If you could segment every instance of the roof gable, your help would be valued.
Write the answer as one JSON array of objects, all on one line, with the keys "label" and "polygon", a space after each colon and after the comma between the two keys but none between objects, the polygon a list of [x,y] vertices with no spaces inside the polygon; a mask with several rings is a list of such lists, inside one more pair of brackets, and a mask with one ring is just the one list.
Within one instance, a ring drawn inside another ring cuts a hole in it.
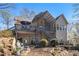
[{"label": "roof gable", "polygon": [[54,20],[54,17],[47,11],[43,12],[42,12],[35,16],[33,20],[32,21],[32,22],[41,18],[42,18],[48,22],[50,22]]},{"label": "roof gable", "polygon": [[66,24],[68,24],[68,22],[64,15],[62,14],[60,15],[56,18],[56,22],[61,16],[63,18]]}]

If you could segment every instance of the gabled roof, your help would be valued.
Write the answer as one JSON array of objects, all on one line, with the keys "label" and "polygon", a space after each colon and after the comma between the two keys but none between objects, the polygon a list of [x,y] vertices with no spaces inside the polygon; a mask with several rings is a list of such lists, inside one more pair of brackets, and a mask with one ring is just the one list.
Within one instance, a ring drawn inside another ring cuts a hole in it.
[{"label": "gabled roof", "polygon": [[62,14],[60,15],[56,18],[56,22],[60,17],[63,17],[66,23],[68,24],[68,22],[64,15]]},{"label": "gabled roof", "polygon": [[39,18],[43,17],[43,16],[46,12],[47,11],[43,12],[42,12],[36,15],[32,21],[32,22],[38,19]]},{"label": "gabled roof", "polygon": [[[61,17],[63,17],[67,25],[68,23],[64,15],[62,14],[60,15],[56,18],[55,18],[47,11],[43,12],[42,12],[38,14],[34,17],[32,21],[29,21],[27,22],[32,22],[39,19],[40,18],[44,18],[44,21],[45,19],[48,23],[52,23],[55,22]],[[28,21],[26,19],[25,19],[22,17],[18,16],[14,18],[17,20],[21,21]],[[47,13],[49,16],[45,18],[44,17]],[[50,20],[51,21],[48,20],[49,18]]]},{"label": "gabled roof", "polygon": [[47,13],[53,18],[49,21],[47,22],[51,23],[55,22],[61,17],[63,17],[67,25],[68,23],[64,15],[62,14],[60,15],[56,18],[55,18],[47,11],[43,12],[42,12],[35,16],[33,20],[31,21],[34,21],[42,17]]},{"label": "gabled roof", "polygon": [[[44,17],[45,13],[46,14],[49,14],[51,17],[51,21],[49,21],[49,22],[53,21],[54,17],[47,11],[43,12],[42,12],[35,16],[33,20],[32,21],[32,22],[40,18]],[[48,19],[46,19],[46,20],[47,20]],[[44,19],[45,19],[45,18],[44,18]]]}]

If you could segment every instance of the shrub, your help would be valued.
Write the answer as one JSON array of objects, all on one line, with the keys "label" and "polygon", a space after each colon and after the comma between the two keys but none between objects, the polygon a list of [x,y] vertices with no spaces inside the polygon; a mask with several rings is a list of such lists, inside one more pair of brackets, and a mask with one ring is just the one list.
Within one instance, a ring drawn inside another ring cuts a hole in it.
[{"label": "shrub", "polygon": [[51,46],[56,47],[54,46],[58,45],[58,42],[56,40],[52,40],[51,42]]},{"label": "shrub", "polygon": [[77,44],[74,46],[72,45],[71,49],[74,50],[78,50],[79,52],[79,44]]},{"label": "shrub", "polygon": [[41,47],[46,47],[48,45],[48,41],[46,39],[42,39],[40,42]]},{"label": "shrub", "polygon": [[16,48],[16,52],[20,50],[22,48]]},{"label": "shrub", "polygon": [[73,56],[77,56],[78,55],[74,53]]},{"label": "shrub", "polygon": [[2,30],[4,31],[0,31],[0,37],[13,37],[13,32],[10,30]]},{"label": "shrub", "polygon": [[79,44],[77,44],[74,48],[75,50],[79,50]]},{"label": "shrub", "polygon": [[61,43],[58,44],[63,45],[65,44],[61,42]]}]

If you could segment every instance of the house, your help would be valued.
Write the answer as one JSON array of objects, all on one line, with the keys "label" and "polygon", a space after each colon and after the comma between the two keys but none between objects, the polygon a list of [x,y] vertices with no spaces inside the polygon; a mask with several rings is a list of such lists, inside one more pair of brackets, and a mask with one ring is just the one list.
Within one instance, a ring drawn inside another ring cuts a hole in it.
[{"label": "house", "polygon": [[34,42],[39,43],[41,39],[47,39],[48,41],[52,41],[51,40],[56,38],[58,42],[63,42],[63,43],[67,42],[67,25],[68,23],[64,15],[62,14],[60,15],[56,18],[55,18],[47,11],[43,12],[42,12],[35,16],[31,22],[24,20],[23,20],[20,18],[15,18],[16,21],[15,26],[16,32],[15,30],[16,34],[16,39],[20,41],[23,45],[30,44],[31,44],[32,41],[36,41]]}]

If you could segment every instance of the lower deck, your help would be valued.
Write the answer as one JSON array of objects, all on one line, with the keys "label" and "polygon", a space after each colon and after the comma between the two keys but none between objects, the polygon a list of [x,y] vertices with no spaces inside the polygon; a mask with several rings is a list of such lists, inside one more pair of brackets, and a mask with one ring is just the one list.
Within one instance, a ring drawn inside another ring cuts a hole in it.
[{"label": "lower deck", "polygon": [[44,36],[43,33],[35,32],[25,32],[19,31],[21,32],[17,32],[16,37],[17,35],[17,40],[20,39],[24,44],[26,41],[27,44],[31,44],[32,41],[35,41],[36,43],[40,41],[40,39],[41,39],[45,38],[46,40],[45,34]]}]

